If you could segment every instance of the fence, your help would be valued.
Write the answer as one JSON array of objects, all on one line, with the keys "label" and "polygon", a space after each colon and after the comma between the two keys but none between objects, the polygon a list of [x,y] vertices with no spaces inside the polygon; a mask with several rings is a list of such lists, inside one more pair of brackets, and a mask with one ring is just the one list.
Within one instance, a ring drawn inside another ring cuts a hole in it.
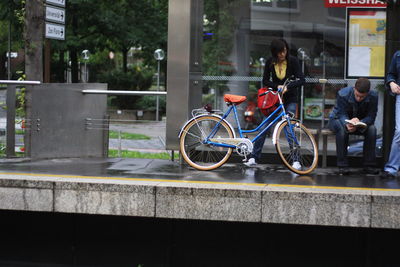
[{"label": "fence", "polygon": [[15,120],[16,110],[15,106],[16,96],[16,87],[20,86],[29,85],[39,85],[42,83],[39,81],[26,81],[4,80],[0,80],[0,84],[5,84],[7,85],[6,108],[7,106],[6,129],[6,157],[15,157]]}]

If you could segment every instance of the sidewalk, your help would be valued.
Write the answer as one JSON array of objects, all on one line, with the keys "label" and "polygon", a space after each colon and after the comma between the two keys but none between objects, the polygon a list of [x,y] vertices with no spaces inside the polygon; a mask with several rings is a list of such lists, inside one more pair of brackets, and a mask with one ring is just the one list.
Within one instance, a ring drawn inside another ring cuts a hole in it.
[{"label": "sidewalk", "polygon": [[121,131],[121,133],[129,133],[142,134],[150,137],[150,140],[132,140],[122,139],[120,143],[118,139],[109,139],[109,148],[112,149],[118,150],[120,146],[121,150],[137,151],[139,152],[156,153],[167,152],[165,145],[166,121],[151,122],[137,122],[129,124],[110,124],[110,130],[115,131]]}]

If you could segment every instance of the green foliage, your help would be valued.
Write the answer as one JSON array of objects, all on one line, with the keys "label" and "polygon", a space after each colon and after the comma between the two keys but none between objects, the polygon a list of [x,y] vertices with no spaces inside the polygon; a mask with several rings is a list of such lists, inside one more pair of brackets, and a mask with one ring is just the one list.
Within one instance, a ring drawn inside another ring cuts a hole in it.
[{"label": "green foliage", "polygon": [[[116,1],[104,0],[68,0],[66,7],[66,41],[50,40],[53,54],[52,71],[53,75],[52,79],[63,81],[64,69],[71,68],[74,77],[78,77],[77,73],[81,50],[88,49],[91,53],[89,64],[91,72],[90,80],[97,83],[97,74],[121,67],[122,59],[118,65],[108,59],[108,52],[113,50],[118,57],[122,55],[126,64],[126,54],[132,46],[140,49],[136,56],[147,65],[157,65],[153,55],[154,50],[160,48],[167,51],[167,32],[168,0],[120,0]],[[25,0],[0,0],[0,64],[4,67],[5,57],[1,56],[7,51],[8,30],[9,20],[12,24],[12,50],[17,51],[24,46],[23,30],[25,9]],[[5,69],[0,67],[0,76],[5,74]],[[165,60],[162,65],[163,70],[165,66]],[[71,65],[66,64],[71,60]],[[124,71],[127,64],[123,66]]]},{"label": "green foliage", "polygon": [[[109,90],[126,90],[141,91],[148,90],[151,86],[152,82],[153,70],[145,67],[135,66],[134,68],[130,69],[126,73],[121,70],[115,70],[109,71],[99,75],[99,81],[104,83],[108,83]],[[117,96],[112,100],[111,104],[116,107],[120,109],[130,109],[134,108],[136,101],[140,98],[137,96]]]},{"label": "green foliage", "polygon": [[[20,87],[16,92],[16,116],[20,118],[25,118],[25,103],[26,101],[25,96],[26,88],[24,87]],[[21,76],[18,79],[18,81],[24,81],[26,78],[25,74],[23,72],[19,72],[17,73]]]},{"label": "green foliage", "polygon": [[[154,111],[156,110],[156,96],[151,96],[147,95],[142,97],[137,101],[135,105],[135,109],[147,110]],[[164,96],[159,96],[159,111],[161,114],[165,114],[166,112],[166,97]]]},{"label": "green foliage", "polygon": [[[167,152],[155,153],[144,153],[136,151],[121,150],[121,157],[124,158],[137,158],[156,159],[171,159],[171,154]],[[108,156],[111,157],[118,157],[118,151],[116,150],[109,150]],[[175,157],[179,157],[178,153],[175,153]]]},{"label": "green foliage", "polygon": [[[7,60],[6,53],[8,50],[9,28],[11,23],[11,49],[13,52],[18,51],[23,47],[23,28],[24,24],[23,20],[24,12],[24,8],[23,8],[25,1],[13,0],[1,0],[0,3],[0,77],[6,78],[6,70],[4,66]],[[12,78],[15,79],[15,77]]]},{"label": "green foliage", "polygon": [[214,34],[210,40],[205,40],[203,44],[203,63],[205,75],[231,75],[233,70],[232,66],[229,65],[229,57],[233,48],[234,31],[236,22],[230,11],[230,9],[238,2],[232,1],[227,1],[210,0],[205,1],[204,8],[205,12],[204,25],[205,30]]},{"label": "green foliage", "polygon": [[[152,139],[148,136],[142,134],[138,134],[132,133],[121,132],[121,139],[134,140],[149,140]],[[116,131],[110,131],[109,134],[109,138],[112,139],[118,139],[119,137],[119,133]]]}]

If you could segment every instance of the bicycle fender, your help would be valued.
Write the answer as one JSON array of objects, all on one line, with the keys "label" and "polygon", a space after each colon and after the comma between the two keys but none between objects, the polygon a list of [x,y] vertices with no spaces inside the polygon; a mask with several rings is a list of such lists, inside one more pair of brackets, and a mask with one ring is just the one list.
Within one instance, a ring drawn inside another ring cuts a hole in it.
[{"label": "bicycle fender", "polygon": [[276,145],[277,139],[277,131],[281,124],[287,121],[285,120],[281,120],[274,128],[273,136],[272,141],[274,145]]},{"label": "bicycle fender", "polygon": [[[212,116],[218,118],[218,119],[222,119],[222,117],[214,114],[204,115],[206,114],[202,114],[197,116],[196,116],[187,121],[187,122],[182,126],[178,136],[180,138],[184,128],[190,123],[194,120],[198,119],[200,117],[208,116]],[[230,123],[224,119],[222,120],[227,123],[227,124],[230,128],[233,134],[234,138],[236,138],[236,135],[234,129]]]}]

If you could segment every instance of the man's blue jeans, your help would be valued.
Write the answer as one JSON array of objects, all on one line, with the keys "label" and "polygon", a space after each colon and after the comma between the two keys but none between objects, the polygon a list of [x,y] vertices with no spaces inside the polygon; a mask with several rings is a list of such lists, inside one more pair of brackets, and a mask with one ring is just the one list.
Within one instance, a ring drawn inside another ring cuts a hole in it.
[{"label": "man's blue jeans", "polygon": [[[263,135],[260,136],[254,144],[253,151],[250,157],[251,158],[253,158],[258,162],[261,156],[262,151],[265,141],[268,130]],[[284,106],[287,114],[289,112],[296,114],[297,104],[295,103],[287,103],[289,104],[284,104]],[[261,131],[269,124],[265,124],[260,130]],[[269,130],[273,129],[273,125]]]},{"label": "man's blue jeans", "polygon": [[400,95],[396,95],[395,114],[395,131],[394,136],[392,142],[390,154],[389,159],[384,168],[384,170],[389,172],[393,174],[396,174],[400,167]]},{"label": "man's blue jeans", "polygon": [[328,125],[329,129],[335,133],[336,139],[337,167],[348,167],[349,165],[347,156],[349,141],[349,135],[352,134],[360,135],[364,135],[363,153],[364,157],[364,167],[374,167],[376,164],[376,155],[375,151],[376,143],[376,128],[374,125],[370,125],[363,131],[357,130],[353,133],[349,133],[346,128],[344,124],[339,119],[335,119],[331,118]]}]

